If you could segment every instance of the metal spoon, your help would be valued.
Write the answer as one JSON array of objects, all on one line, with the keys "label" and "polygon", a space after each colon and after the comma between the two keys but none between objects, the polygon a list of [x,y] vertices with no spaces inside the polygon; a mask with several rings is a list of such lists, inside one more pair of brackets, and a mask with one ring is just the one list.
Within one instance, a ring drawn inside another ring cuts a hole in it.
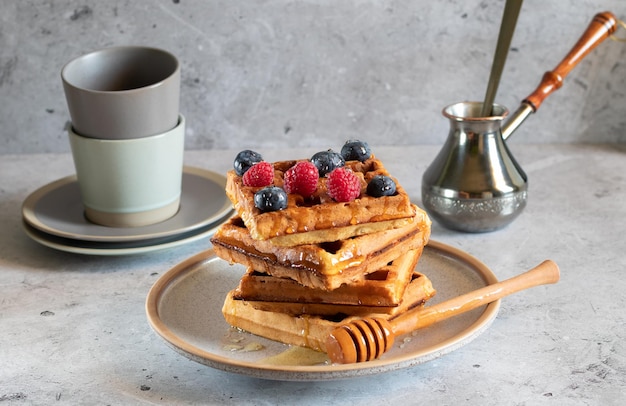
[{"label": "metal spoon", "polygon": [[523,0],[507,0],[505,6],[495,53],[486,93],[481,113],[482,117],[490,116],[492,107],[505,63],[512,38],[515,30],[516,24]]}]

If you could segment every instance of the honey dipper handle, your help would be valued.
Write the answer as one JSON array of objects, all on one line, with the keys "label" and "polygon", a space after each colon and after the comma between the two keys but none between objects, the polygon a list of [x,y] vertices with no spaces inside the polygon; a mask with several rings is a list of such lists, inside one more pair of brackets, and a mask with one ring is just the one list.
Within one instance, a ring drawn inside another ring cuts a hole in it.
[{"label": "honey dipper handle", "polygon": [[578,41],[570,51],[554,70],[545,73],[537,89],[526,98],[523,102],[529,104],[535,112],[547,96],[561,87],[564,79],[575,66],[590,52],[605,39],[615,32],[617,25],[616,17],[611,12],[604,12],[595,15],[593,19]]},{"label": "honey dipper handle", "polygon": [[415,309],[401,315],[391,321],[392,334],[399,336],[430,325],[495,301],[511,294],[536,286],[555,283],[559,280],[560,272],[556,263],[550,260],[546,260],[532,269],[512,278],[492,284],[476,290],[434,305]]}]

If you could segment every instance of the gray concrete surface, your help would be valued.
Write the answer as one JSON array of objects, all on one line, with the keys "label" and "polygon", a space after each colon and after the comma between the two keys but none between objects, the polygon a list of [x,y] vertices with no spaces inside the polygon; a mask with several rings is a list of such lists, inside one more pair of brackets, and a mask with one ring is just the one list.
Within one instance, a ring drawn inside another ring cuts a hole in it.
[{"label": "gray concrete surface", "polygon": [[[69,0],[8,0],[0,2],[0,154],[70,151],[65,131],[69,118],[58,73],[66,61],[89,51],[113,45],[142,44],[165,48],[179,56],[183,68],[182,113],[188,117],[187,149],[220,149],[247,146],[291,147],[324,146],[353,137],[368,139],[375,145],[440,144],[447,134],[447,123],[439,113],[445,105],[464,100],[482,100],[485,92],[503,8],[504,0],[397,1],[323,0],[295,1],[153,0],[123,1]],[[608,40],[573,71],[562,88],[549,99],[512,140],[516,143],[626,142],[626,44]],[[573,45],[596,13],[608,10],[625,20],[626,3],[620,0],[588,1],[565,0],[559,1],[528,0],[524,3],[496,101],[512,109],[535,88],[544,72],[554,68]]]},{"label": "gray concrete surface", "polygon": [[[468,252],[489,266],[500,280],[511,277],[549,258],[555,260],[563,273],[559,284],[536,288],[505,298],[497,318],[486,332],[466,346],[426,364],[396,372],[334,382],[284,382],[255,379],[223,372],[192,362],[171,349],[150,329],[143,305],[149,289],[161,275],[176,264],[209,247],[208,238],[162,252],[122,257],[103,257],[68,254],[39,245],[24,234],[20,217],[21,202],[34,190],[74,171],[70,154],[5,155],[0,161],[0,344],[0,404],[15,405],[162,405],[221,404],[244,405],[426,405],[624,405],[626,389],[626,331],[624,281],[624,241],[626,150],[623,146],[537,145],[515,145],[513,151],[530,178],[529,204],[518,219],[502,231],[483,234],[461,234],[433,225],[432,238]],[[414,201],[419,203],[420,176],[439,148],[434,146],[374,148],[392,174],[396,175]],[[186,164],[222,172],[230,168],[235,150],[225,151],[188,151]],[[264,150],[265,157],[271,161],[309,156],[313,150]]]}]

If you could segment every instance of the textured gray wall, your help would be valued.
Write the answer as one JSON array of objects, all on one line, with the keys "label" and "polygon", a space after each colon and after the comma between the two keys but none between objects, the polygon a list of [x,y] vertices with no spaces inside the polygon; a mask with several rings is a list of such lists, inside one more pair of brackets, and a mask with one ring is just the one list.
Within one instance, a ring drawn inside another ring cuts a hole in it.
[{"label": "textured gray wall", "polygon": [[[188,119],[187,149],[292,146],[338,147],[346,138],[359,137],[375,144],[442,144],[449,126],[439,112],[447,103],[483,99],[504,5],[504,0],[393,1],[325,0],[292,1],[166,0],[143,1],[55,0],[1,0],[0,5],[0,153],[69,152],[65,128],[69,117],[58,72],[66,61],[88,51],[113,45],[142,44],[165,48],[181,58],[183,79],[181,109]],[[547,99],[538,113],[531,117],[510,142],[626,142],[626,43],[607,40],[567,77],[564,87]],[[527,0],[524,4],[496,101],[514,110],[536,86],[545,71],[553,69],[566,54],[597,12],[608,10],[625,20],[626,1]],[[626,37],[624,28],[617,33]]]}]

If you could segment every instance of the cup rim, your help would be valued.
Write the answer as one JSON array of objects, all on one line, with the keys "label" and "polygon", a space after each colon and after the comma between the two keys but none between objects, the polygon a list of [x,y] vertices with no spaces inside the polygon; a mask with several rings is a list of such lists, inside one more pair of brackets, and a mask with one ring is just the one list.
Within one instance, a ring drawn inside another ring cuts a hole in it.
[{"label": "cup rim", "polygon": [[[78,56],[65,63],[61,70],[61,78],[64,84],[76,90],[88,93],[104,95],[109,94],[121,95],[122,94],[131,94],[162,86],[171,78],[179,73],[180,69],[180,62],[173,53],[157,47],[138,45],[123,45],[121,46],[114,46],[97,49]],[[168,57],[175,63],[174,68],[170,74],[157,82],[144,86],[129,89],[115,90],[104,90],[92,89],[74,84],[67,78],[67,74],[72,65],[83,59],[95,56],[97,54],[117,52],[132,50],[140,50],[156,52]]]},{"label": "cup rim", "polygon": [[183,114],[179,113],[177,124],[169,130],[164,132],[147,136],[134,138],[98,138],[82,135],[76,131],[71,123],[68,126],[67,130],[70,135],[71,136],[86,140],[84,142],[104,143],[115,144],[129,143],[148,142],[158,137],[165,137],[174,132],[178,131],[181,127],[186,125],[186,120]]}]

